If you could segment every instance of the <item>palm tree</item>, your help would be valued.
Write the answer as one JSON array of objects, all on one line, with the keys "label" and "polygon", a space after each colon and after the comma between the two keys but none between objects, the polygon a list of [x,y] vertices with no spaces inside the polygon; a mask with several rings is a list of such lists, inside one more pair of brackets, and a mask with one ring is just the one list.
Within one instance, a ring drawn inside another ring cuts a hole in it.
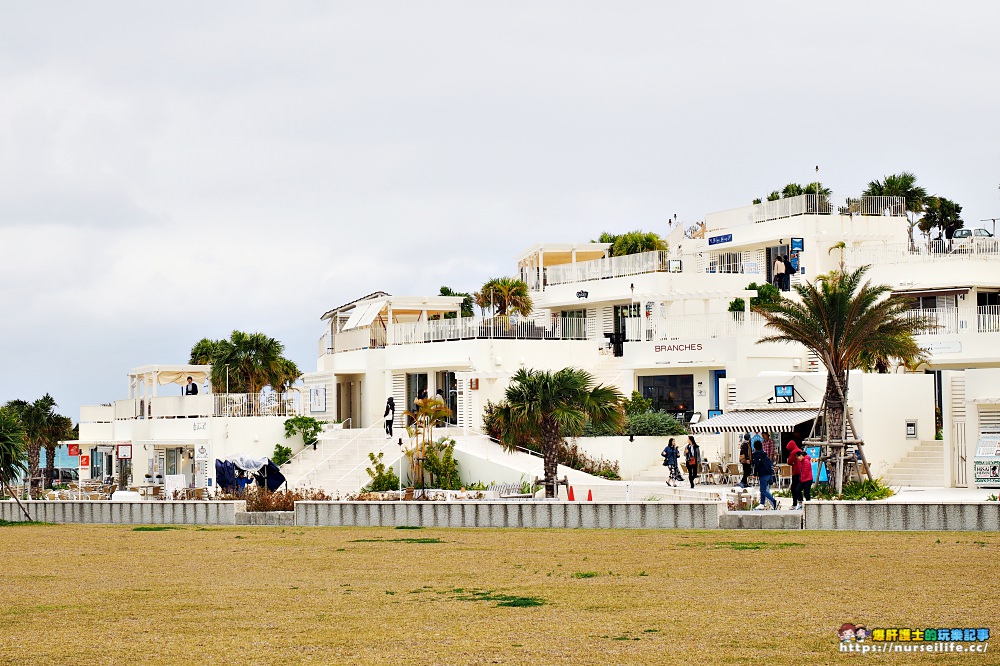
[{"label": "palm tree", "polygon": [[527,284],[523,280],[507,277],[499,277],[488,280],[477,294],[483,303],[490,303],[494,309],[497,316],[506,316],[511,310],[524,316],[528,316],[534,308]]},{"label": "palm tree", "polygon": [[914,215],[923,211],[928,194],[925,188],[916,185],[916,177],[913,173],[904,171],[898,174],[885,176],[882,181],[876,180],[871,181],[863,192],[863,196],[894,196],[903,198],[908,222],[909,245],[911,250],[915,248],[913,233],[913,228],[917,225]]},{"label": "palm tree", "polygon": [[501,430],[500,443],[509,450],[515,450],[518,441],[525,438],[539,445],[543,454],[546,497],[555,497],[559,450],[564,435],[579,435],[588,420],[597,427],[619,428],[623,422],[622,395],[616,387],[594,385],[594,378],[585,371],[573,368],[565,368],[554,373],[521,368],[514,376],[505,393],[505,399],[497,406],[495,414]]},{"label": "palm tree", "polygon": [[0,407],[0,489],[15,499],[28,521],[31,521],[31,517],[16,495],[10,488],[11,484],[20,480],[27,469],[27,450],[25,444],[25,430],[15,410],[9,407]]},{"label": "palm tree", "polygon": [[781,198],[789,198],[802,195],[806,192],[801,185],[797,183],[789,183],[781,190]]},{"label": "palm tree", "polygon": [[408,433],[415,442],[413,449],[408,452],[411,462],[411,480],[424,488],[424,467],[423,463],[426,459],[426,447],[433,442],[433,430],[436,425],[446,422],[453,412],[437,396],[415,400],[415,410],[408,410],[403,413],[414,422],[406,428]]},{"label": "palm tree", "polygon": [[876,355],[888,361],[898,360],[904,363],[912,363],[924,358],[926,354],[917,344],[913,336],[923,331],[928,323],[907,316],[911,304],[904,297],[884,297],[892,291],[888,285],[872,285],[861,280],[870,266],[864,266],[851,272],[834,272],[829,276],[814,283],[793,286],[801,300],[784,299],[774,304],[754,308],[777,333],[762,337],[757,343],[782,342],[799,343],[817,354],[828,372],[825,393],[828,436],[831,441],[842,442],[844,438],[848,371],[864,365],[866,355]]},{"label": "palm tree", "polygon": [[[47,460],[46,471],[48,479],[53,479],[55,448],[59,440],[67,437],[72,430],[72,420],[58,414],[54,410],[57,404],[52,396],[47,393],[42,397],[30,403],[23,400],[12,400],[6,404],[18,417],[25,431],[25,440],[28,456],[28,477],[35,480],[39,475],[40,450],[44,447],[47,452]],[[31,484],[32,493],[35,489],[32,479]]]},{"label": "palm tree", "polygon": [[955,229],[963,228],[965,221],[961,218],[962,206],[946,198],[937,196],[929,196],[925,202],[924,214],[918,223],[918,228],[926,234],[936,227],[942,230],[953,224]]},{"label": "palm tree", "polygon": [[234,330],[229,339],[216,340],[202,339],[192,347],[188,363],[212,365],[211,380],[214,387],[227,387],[227,392],[257,394],[267,386],[280,393],[302,375],[295,363],[283,357],[284,345],[275,339],[260,333],[248,333]]},{"label": "palm tree", "polygon": [[[464,298],[460,306],[460,313],[463,318],[474,316],[473,304],[474,306],[474,299],[472,295],[462,292],[457,292],[446,286],[442,286],[439,291],[439,295],[444,296],[459,296]],[[447,313],[444,318],[455,318],[455,313]]]}]

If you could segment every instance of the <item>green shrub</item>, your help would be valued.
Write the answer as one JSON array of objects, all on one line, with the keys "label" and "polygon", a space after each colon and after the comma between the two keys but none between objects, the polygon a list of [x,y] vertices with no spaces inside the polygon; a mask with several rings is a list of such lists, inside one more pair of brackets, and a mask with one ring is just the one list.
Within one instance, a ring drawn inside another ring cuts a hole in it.
[{"label": "green shrub", "polygon": [[425,448],[424,470],[431,475],[431,487],[449,490],[459,490],[462,486],[457,463],[454,458],[455,441],[450,438],[443,437]]},{"label": "green shrub", "polygon": [[292,459],[292,448],[283,446],[280,444],[276,444],[272,457],[272,462],[279,467]]},{"label": "green shrub", "polygon": [[638,414],[627,416],[623,434],[635,436],[674,436],[687,434],[687,430],[674,416],[661,411]]},{"label": "green shrub", "polygon": [[582,431],[582,436],[587,437],[617,436],[622,434],[622,429],[608,425],[596,426],[588,420],[585,424]]},{"label": "green shrub", "polygon": [[392,467],[387,468],[382,461],[385,452],[379,452],[377,456],[372,452],[367,455],[374,466],[374,472],[372,468],[366,468],[366,472],[372,480],[367,486],[367,490],[373,492],[382,492],[399,489],[401,482]]},{"label": "green shrub", "polygon": [[624,400],[622,404],[626,416],[632,415],[643,414],[650,411],[652,407],[652,400],[645,398],[637,391],[633,391],[630,398]]},{"label": "green shrub", "polygon": [[319,434],[322,430],[323,422],[312,417],[304,416],[297,416],[286,419],[284,423],[285,437],[288,438],[300,433],[302,437],[305,446],[315,446]]},{"label": "green shrub", "polygon": [[609,461],[602,458],[594,459],[580,450],[577,444],[563,441],[558,454],[558,462],[573,469],[611,480],[620,480],[620,468],[618,461]]},{"label": "green shrub", "polygon": [[839,499],[848,500],[879,500],[887,498],[894,495],[895,491],[880,478],[870,480],[866,479],[862,481],[852,481],[844,484],[842,493]]}]

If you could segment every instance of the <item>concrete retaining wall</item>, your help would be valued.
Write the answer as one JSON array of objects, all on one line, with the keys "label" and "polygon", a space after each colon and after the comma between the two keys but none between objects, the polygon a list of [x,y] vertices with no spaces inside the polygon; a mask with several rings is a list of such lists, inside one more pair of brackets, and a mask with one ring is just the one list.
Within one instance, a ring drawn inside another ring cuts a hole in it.
[{"label": "concrete retaining wall", "polygon": [[[237,512],[245,512],[245,502],[239,501],[208,502],[202,501],[149,501],[127,502],[85,501],[22,501],[32,519],[40,522],[55,523],[158,524],[193,525],[235,525]],[[15,501],[0,501],[0,519],[17,522],[24,520],[24,516]]]},{"label": "concrete retaining wall", "polygon": [[727,512],[720,517],[720,528],[725,529],[755,529],[778,530],[797,530],[802,529],[803,518],[801,512],[773,512],[769,511],[755,512],[741,512]]},{"label": "concrete retaining wall", "polygon": [[813,530],[879,530],[892,531],[921,530],[995,531],[1000,530],[1000,502],[957,503],[935,502],[913,503],[857,502],[840,501],[824,502],[805,502],[805,528]]},{"label": "concrete retaining wall", "polygon": [[236,525],[242,525],[273,526],[295,526],[295,511],[271,511],[269,512],[236,512]]},{"label": "concrete retaining wall", "polygon": [[299,526],[381,526],[539,528],[632,528],[665,529],[673,528],[714,529],[719,527],[720,502],[666,503],[504,502],[464,502],[297,502],[295,506],[295,524]]}]

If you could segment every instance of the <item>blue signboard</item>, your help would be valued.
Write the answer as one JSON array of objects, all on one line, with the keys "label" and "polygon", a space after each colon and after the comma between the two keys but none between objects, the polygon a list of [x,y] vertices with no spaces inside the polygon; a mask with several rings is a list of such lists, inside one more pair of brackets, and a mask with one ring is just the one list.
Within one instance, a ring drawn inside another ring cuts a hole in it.
[{"label": "blue signboard", "polygon": [[774,387],[775,393],[775,397],[780,398],[790,398],[794,396],[794,385],[777,385]]},{"label": "blue signboard", "polygon": [[821,451],[819,446],[809,446],[804,448],[805,450],[812,460],[813,478],[818,482],[828,482],[826,467],[819,462],[817,462],[820,456]]},{"label": "blue signboard", "polygon": [[791,238],[791,252],[800,252],[804,250],[804,238]]},{"label": "blue signboard", "polygon": [[730,242],[732,241],[732,234],[727,234],[723,235],[715,236],[709,238],[709,246],[713,245]]}]

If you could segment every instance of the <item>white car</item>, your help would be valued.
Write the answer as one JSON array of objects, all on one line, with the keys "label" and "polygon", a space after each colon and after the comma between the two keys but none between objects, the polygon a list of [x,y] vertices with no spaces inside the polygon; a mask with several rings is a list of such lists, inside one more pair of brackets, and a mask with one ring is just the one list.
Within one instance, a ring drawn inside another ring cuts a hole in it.
[{"label": "white car", "polygon": [[975,253],[979,252],[990,253],[996,253],[1000,248],[1000,244],[996,238],[987,230],[983,228],[970,229],[964,228],[955,230],[952,242],[952,252],[967,253]]}]

